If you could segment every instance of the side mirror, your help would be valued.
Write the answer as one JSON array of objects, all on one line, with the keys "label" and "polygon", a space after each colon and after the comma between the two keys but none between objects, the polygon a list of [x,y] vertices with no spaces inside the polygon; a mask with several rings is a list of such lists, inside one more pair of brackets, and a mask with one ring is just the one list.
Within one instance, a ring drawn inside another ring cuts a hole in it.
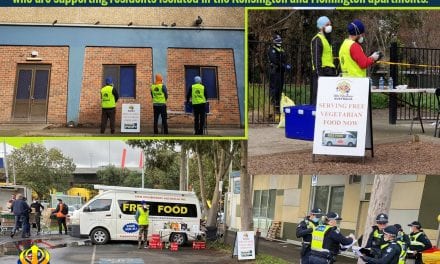
[{"label": "side mirror", "polygon": [[88,206],[84,208],[83,211],[84,212],[91,212],[90,207],[88,207]]}]

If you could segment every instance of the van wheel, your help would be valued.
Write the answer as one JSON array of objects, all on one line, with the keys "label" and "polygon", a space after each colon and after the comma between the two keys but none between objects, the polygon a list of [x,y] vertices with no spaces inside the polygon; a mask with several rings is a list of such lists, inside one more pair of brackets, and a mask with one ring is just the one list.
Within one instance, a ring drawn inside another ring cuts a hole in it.
[{"label": "van wheel", "polygon": [[348,145],[348,147],[353,147],[354,146],[352,142],[349,142]]},{"label": "van wheel", "polygon": [[329,141],[329,143],[328,141],[326,145],[328,146],[332,146],[332,142]]},{"label": "van wheel", "polygon": [[109,235],[107,231],[103,228],[97,228],[92,231],[90,236],[93,244],[102,245],[107,243],[109,239]]},{"label": "van wheel", "polygon": [[172,233],[170,237],[170,242],[174,242],[178,243],[179,246],[181,246],[185,244],[187,239],[185,234],[181,233]]}]

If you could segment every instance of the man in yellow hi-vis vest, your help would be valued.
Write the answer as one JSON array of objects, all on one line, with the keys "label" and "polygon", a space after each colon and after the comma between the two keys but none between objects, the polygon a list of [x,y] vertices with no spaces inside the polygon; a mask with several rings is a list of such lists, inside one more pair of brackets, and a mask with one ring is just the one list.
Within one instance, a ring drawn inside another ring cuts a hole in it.
[{"label": "man in yellow hi-vis vest", "polygon": [[167,89],[163,83],[163,79],[161,74],[155,74],[155,83],[151,87],[151,95],[153,100],[154,122],[154,134],[158,134],[158,121],[160,115],[162,120],[163,133],[168,135],[167,115],[167,111],[166,104],[168,96]]},{"label": "man in yellow hi-vis vest", "polygon": [[337,213],[333,212],[329,212],[324,218],[324,222],[316,227],[315,228],[312,233],[311,251],[311,255],[309,259],[309,263],[318,264],[330,264],[335,263],[336,257],[339,253],[341,249],[346,249],[352,245],[355,238],[353,234],[351,234],[347,237],[343,236],[337,226],[337,221],[342,220]]},{"label": "man in yellow hi-vis vest", "polygon": [[362,49],[361,45],[364,41],[365,35],[365,28],[363,24],[360,20],[354,19],[347,27],[349,38],[345,39],[340,48],[339,53],[339,57],[342,74],[343,77],[367,77],[366,69],[372,65],[381,58],[382,54],[378,51],[375,51],[371,56],[367,57]]},{"label": "man in yellow hi-vis vest", "polygon": [[331,39],[332,25],[330,19],[326,16],[320,16],[317,21],[317,27],[319,31],[312,39],[311,43],[311,47],[312,69],[313,70],[312,77],[313,77],[312,84],[311,94],[312,104],[316,106],[316,101],[318,85],[318,80],[319,76],[336,76],[337,74],[335,66],[333,60],[333,52],[331,44]]},{"label": "man in yellow hi-vis vest", "polygon": [[192,107],[193,107],[194,121],[194,130],[195,135],[203,135],[203,130],[205,126],[206,111],[207,91],[205,87],[202,83],[201,77],[197,75],[194,79],[194,84],[189,87],[186,98],[187,105],[191,97]]},{"label": "man in yellow hi-vis vest", "polygon": [[142,206],[137,209],[135,216],[136,221],[137,221],[139,227],[138,244],[138,248],[140,249],[143,242],[145,246],[146,249],[147,247],[148,228],[149,226],[149,206],[146,202],[146,201],[142,200],[141,204]]},{"label": "man in yellow hi-vis vest", "polygon": [[101,126],[101,134],[105,133],[105,129],[107,124],[107,120],[110,119],[110,124],[111,134],[115,134],[115,123],[116,103],[119,99],[119,95],[117,91],[113,86],[113,81],[111,77],[107,77],[105,80],[105,86],[101,88],[101,105],[102,109]]}]

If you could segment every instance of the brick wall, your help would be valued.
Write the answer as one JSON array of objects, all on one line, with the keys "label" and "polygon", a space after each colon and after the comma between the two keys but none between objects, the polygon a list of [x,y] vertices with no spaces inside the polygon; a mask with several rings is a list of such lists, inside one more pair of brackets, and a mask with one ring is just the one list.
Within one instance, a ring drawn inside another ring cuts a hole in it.
[{"label": "brick wall", "polygon": [[[2,111],[0,111],[0,122],[11,122],[15,92],[15,88],[18,64],[47,64],[51,65],[50,83],[48,99],[47,123],[65,124],[66,120],[67,98],[68,61],[68,47],[45,47],[23,46],[0,46],[0,78],[1,82],[0,89],[0,103],[2,106]],[[30,56],[32,50],[38,51],[42,61],[32,62],[25,59]]]},{"label": "brick wall", "polygon": [[88,124],[99,125],[101,118],[101,108],[100,89],[102,88],[103,70],[103,64],[127,64],[136,65],[136,98],[132,99],[126,98],[120,98],[117,104],[116,117],[116,126],[120,126],[121,119],[122,103],[137,103],[141,104],[141,124],[147,124],[147,126],[152,126],[153,115],[152,110],[152,102],[149,88],[150,88],[152,80],[152,48],[131,48],[109,47],[86,47],[80,104],[79,124]]},{"label": "brick wall", "polygon": [[[187,88],[185,86],[185,66],[217,66],[219,99],[217,100],[209,100],[210,104],[210,110],[211,114],[208,118],[208,126],[220,126],[224,125],[238,127],[240,126],[240,119],[236,79],[233,50],[231,49],[190,49],[168,48],[168,60],[167,85],[169,96],[167,105],[169,110],[182,111],[184,100],[185,102],[185,92]],[[185,117],[187,118],[171,119],[169,123],[182,123],[186,124],[193,123],[193,117]]]}]

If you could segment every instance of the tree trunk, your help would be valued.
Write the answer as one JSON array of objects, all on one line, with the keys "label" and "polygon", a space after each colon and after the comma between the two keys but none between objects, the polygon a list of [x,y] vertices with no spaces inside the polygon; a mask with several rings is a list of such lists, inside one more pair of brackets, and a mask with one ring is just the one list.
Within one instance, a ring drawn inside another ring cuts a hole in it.
[{"label": "tree trunk", "polygon": [[187,181],[186,183],[187,176],[186,178],[187,170],[186,168],[187,164],[187,152],[186,148],[182,143],[181,147],[180,158],[180,173],[179,190],[182,191],[187,191]]},{"label": "tree trunk", "polygon": [[241,158],[240,181],[240,197],[241,219],[241,231],[253,231],[252,201],[252,189],[250,177],[248,173],[248,142],[244,139],[241,143]]},{"label": "tree trunk", "polygon": [[223,177],[229,166],[231,159],[227,158],[224,150],[220,148],[218,156],[217,154],[215,160],[216,165],[215,174],[216,183],[212,199],[211,208],[208,214],[207,225],[208,226],[216,226],[219,203],[221,196],[219,189],[219,182],[225,177]]},{"label": "tree trunk", "polygon": [[197,159],[198,169],[199,179],[200,191],[200,195],[202,200],[203,212],[202,218],[204,218],[205,215],[207,215],[209,209],[207,205],[206,193],[205,188],[205,184],[203,172],[203,167],[201,154],[199,150],[199,146],[197,143],[195,147],[195,152]]},{"label": "tree trunk", "polygon": [[[375,220],[376,216],[382,213],[388,214],[390,206],[391,198],[393,187],[393,176],[389,175],[376,175],[373,182],[371,198],[369,203],[368,216],[366,220],[364,232],[363,237],[362,246],[366,245],[368,237],[372,230],[371,226],[375,225]],[[359,259],[358,264],[366,263],[360,259]]]}]

